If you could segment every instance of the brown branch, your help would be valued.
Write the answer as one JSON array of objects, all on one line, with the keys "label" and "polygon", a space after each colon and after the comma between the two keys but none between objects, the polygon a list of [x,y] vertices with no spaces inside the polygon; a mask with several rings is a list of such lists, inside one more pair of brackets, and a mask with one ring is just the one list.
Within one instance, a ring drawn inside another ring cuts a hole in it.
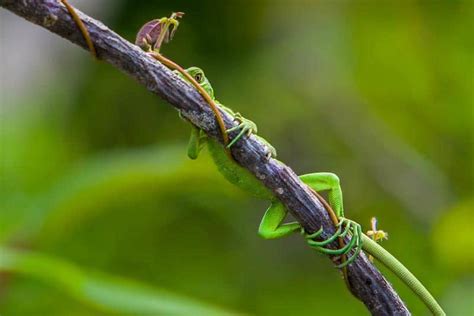
[{"label": "brown branch", "polygon": [[[180,111],[184,117],[203,130],[211,137],[221,140],[220,134],[214,115],[209,106],[197,91],[140,49],[109,29],[100,22],[82,13],[77,11],[89,31],[99,59],[106,61],[135,79],[149,90],[163,98]],[[308,232],[314,232],[322,226],[326,233],[323,237],[327,237],[334,232],[334,227],[324,207],[289,167],[274,159],[267,160],[265,147],[253,136],[236,143],[232,148],[232,155],[239,164],[254,174],[290,211]],[[355,262],[348,267],[348,283],[351,292],[366,305],[367,309],[374,315],[409,315],[408,310],[397,294],[376,268],[367,259],[363,252]],[[0,5],[25,19],[51,31],[86,49],[87,45],[79,29],[64,6],[57,0],[0,0]],[[221,111],[227,127],[235,124],[230,116]]]}]

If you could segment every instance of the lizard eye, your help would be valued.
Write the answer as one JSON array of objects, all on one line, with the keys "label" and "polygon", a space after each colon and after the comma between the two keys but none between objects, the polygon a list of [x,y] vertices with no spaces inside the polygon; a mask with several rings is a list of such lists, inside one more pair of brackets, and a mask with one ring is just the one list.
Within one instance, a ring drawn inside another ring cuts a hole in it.
[{"label": "lizard eye", "polygon": [[194,77],[195,80],[199,83],[201,83],[203,79],[203,74],[201,73],[196,73]]}]

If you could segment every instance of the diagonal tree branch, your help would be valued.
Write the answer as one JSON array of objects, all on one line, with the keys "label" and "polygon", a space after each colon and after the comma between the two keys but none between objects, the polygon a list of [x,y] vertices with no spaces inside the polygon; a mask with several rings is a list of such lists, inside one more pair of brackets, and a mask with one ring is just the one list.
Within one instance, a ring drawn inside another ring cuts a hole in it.
[{"label": "diagonal tree branch", "polygon": [[[106,61],[135,79],[149,90],[163,98],[180,111],[184,117],[203,130],[210,136],[221,141],[221,137],[214,115],[209,106],[195,89],[181,80],[169,70],[140,49],[109,29],[100,22],[78,11],[77,12],[89,31],[99,59]],[[236,161],[255,175],[290,211],[308,232],[314,232],[322,226],[328,236],[334,232],[334,227],[324,207],[289,167],[274,159],[266,159],[266,150],[256,137],[251,136],[236,143],[232,148],[232,153]],[[349,290],[365,304],[368,310],[375,315],[410,315],[409,311],[391,286],[380,273],[367,259],[362,252],[357,260],[347,268]],[[81,33],[64,6],[57,0],[0,0],[0,6],[86,49],[87,45]],[[221,111],[227,127],[235,124],[230,116]]]}]

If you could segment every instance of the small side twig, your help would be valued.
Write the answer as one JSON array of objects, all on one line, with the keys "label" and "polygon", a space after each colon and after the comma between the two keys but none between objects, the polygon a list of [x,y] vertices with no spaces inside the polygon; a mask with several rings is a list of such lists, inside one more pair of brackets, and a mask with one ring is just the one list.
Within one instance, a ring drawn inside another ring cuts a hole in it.
[{"label": "small side twig", "polygon": [[[215,120],[215,116],[202,96],[192,87],[181,80],[169,70],[141,50],[109,29],[100,22],[78,11],[77,12],[89,31],[99,59],[106,61],[135,79],[148,89],[163,98],[180,111],[184,117],[203,130],[212,138],[221,139],[220,132]],[[308,232],[316,231],[322,226],[327,234],[334,233],[334,227],[324,207],[289,167],[274,159],[267,160],[265,147],[253,136],[237,142],[232,148],[232,155],[239,164],[254,174],[290,211]],[[409,315],[408,310],[397,294],[381,274],[368,260],[366,256],[362,253],[355,262],[348,267],[348,283],[351,292],[362,301],[370,312],[375,315]],[[65,7],[57,0],[0,0],[0,6],[38,25],[51,31],[88,50],[88,47],[80,31]],[[230,116],[221,111],[226,125],[230,127],[234,124]]]}]

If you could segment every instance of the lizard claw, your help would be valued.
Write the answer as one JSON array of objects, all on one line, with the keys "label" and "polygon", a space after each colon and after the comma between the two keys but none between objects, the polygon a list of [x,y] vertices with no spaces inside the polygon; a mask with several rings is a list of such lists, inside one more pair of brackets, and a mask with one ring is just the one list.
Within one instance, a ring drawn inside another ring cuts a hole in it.
[{"label": "lizard claw", "polygon": [[240,130],[239,134],[227,145],[227,148],[229,148],[237,142],[244,134],[248,136],[249,136],[254,133],[257,133],[257,127],[255,123],[243,117],[238,113],[236,113],[234,119],[235,121],[239,123],[239,124],[225,131],[228,133],[238,130]]},{"label": "lizard claw", "polygon": [[[335,267],[340,269],[343,268],[355,261],[362,248],[362,230],[360,224],[354,221],[341,217],[339,219],[339,223],[336,227],[336,232],[331,236],[325,240],[319,241],[314,240],[314,238],[319,237],[322,233],[322,229],[313,234],[304,234],[310,247],[313,248],[322,253],[334,256],[343,256],[350,253],[354,249],[354,253],[346,260]],[[338,238],[343,238],[348,234],[352,235],[350,240],[344,247],[337,249],[332,249],[325,247],[333,242]]]},{"label": "lizard claw", "polygon": [[346,225],[351,225],[350,235],[351,233],[351,239],[349,243],[352,245],[347,252],[340,254],[343,255],[348,253],[352,250],[354,250],[353,254],[345,261],[335,267],[340,269],[347,266],[356,260],[358,256],[362,249],[363,244],[362,239],[362,234],[363,236],[361,225],[354,221],[347,219],[343,217],[339,217],[340,223],[345,221]]},{"label": "lizard claw", "polygon": [[240,139],[245,135],[248,137],[253,134],[262,142],[265,147],[266,151],[265,153],[265,157],[267,161],[271,159],[276,157],[276,151],[274,147],[267,141],[261,137],[255,134],[258,132],[256,124],[252,121],[243,117],[240,113],[231,113],[234,117],[234,121],[238,123],[238,124],[226,130],[227,133],[234,132],[232,131],[240,130],[237,136],[235,136],[227,146],[228,149],[232,146]]}]

